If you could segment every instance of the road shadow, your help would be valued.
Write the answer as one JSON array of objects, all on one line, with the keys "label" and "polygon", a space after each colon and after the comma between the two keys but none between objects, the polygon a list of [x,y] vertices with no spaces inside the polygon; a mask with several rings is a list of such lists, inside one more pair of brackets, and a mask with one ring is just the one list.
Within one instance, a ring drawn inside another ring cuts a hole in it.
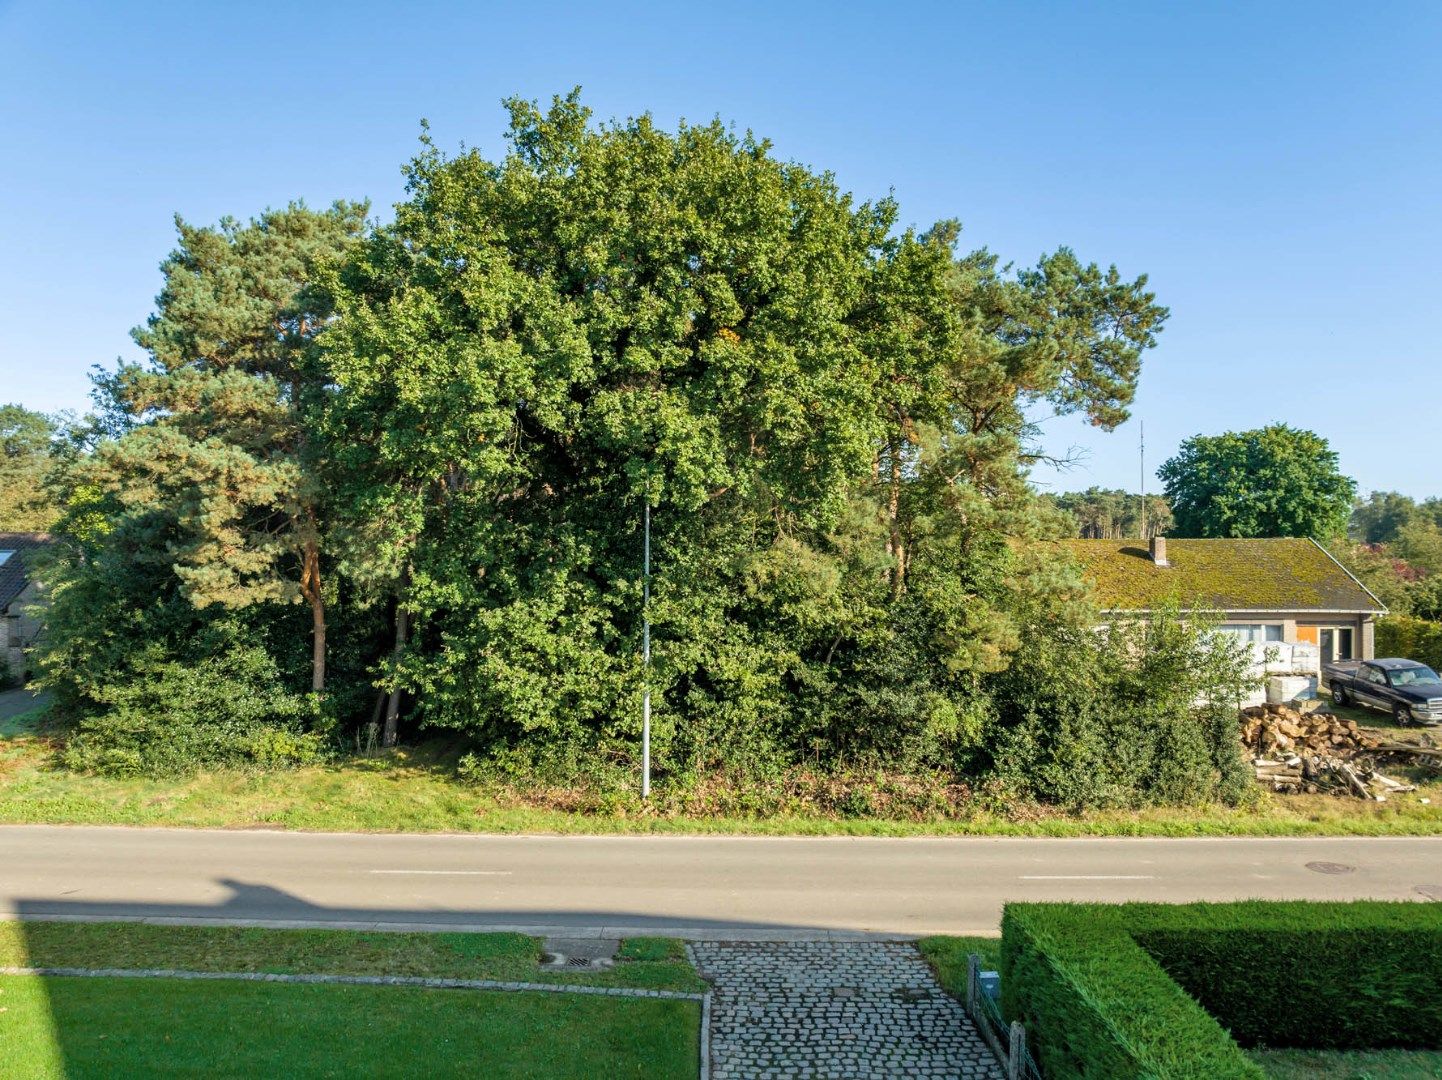
[{"label": "road shadow", "polygon": [[636,935],[681,926],[703,933],[713,929],[718,937],[776,933],[785,935],[810,933],[813,929],[779,922],[721,920],[585,908],[561,911],[550,910],[481,908],[467,910],[319,905],[274,886],[218,877],[214,882],[225,887],[230,894],[218,904],[133,901],[113,902],[80,900],[15,898],[10,905],[18,919],[137,921],[301,928],[460,930],[475,932],[522,927],[617,928]]}]

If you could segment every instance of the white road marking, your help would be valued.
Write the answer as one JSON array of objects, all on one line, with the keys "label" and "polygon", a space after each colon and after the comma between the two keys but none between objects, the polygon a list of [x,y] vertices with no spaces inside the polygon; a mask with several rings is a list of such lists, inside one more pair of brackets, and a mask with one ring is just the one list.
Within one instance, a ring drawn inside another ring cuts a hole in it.
[{"label": "white road marking", "polygon": [[1154,880],[1154,875],[1022,875],[1019,880]]},{"label": "white road marking", "polygon": [[481,870],[456,870],[396,869],[373,869],[368,872],[374,874],[413,875],[481,876],[511,876],[513,872],[507,871]]}]

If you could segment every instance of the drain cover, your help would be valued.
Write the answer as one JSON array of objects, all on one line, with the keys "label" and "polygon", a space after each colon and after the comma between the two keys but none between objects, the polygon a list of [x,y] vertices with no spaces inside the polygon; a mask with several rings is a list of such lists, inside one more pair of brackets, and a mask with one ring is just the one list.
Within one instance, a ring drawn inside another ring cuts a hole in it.
[{"label": "drain cover", "polygon": [[577,970],[600,971],[610,970],[614,962],[608,958],[588,957],[548,951],[542,954],[541,968],[551,970]]},{"label": "drain cover", "polygon": [[1315,872],[1331,875],[1338,875],[1351,873],[1355,871],[1356,867],[1351,865],[1326,861],[1312,861],[1305,864],[1306,868]]},{"label": "drain cover", "polygon": [[1423,896],[1436,901],[1442,901],[1442,886],[1430,886],[1420,885],[1414,887],[1414,891]]},{"label": "drain cover", "polygon": [[840,999],[852,998],[856,997],[858,992],[856,988],[852,987],[836,987],[831,990],[832,997]]}]

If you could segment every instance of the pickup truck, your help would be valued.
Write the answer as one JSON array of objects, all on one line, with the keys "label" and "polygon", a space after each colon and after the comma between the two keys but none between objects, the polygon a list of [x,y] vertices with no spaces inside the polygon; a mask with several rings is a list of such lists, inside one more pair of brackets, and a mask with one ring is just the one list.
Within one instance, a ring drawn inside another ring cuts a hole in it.
[{"label": "pickup truck", "polygon": [[1339,705],[1353,704],[1391,712],[1399,724],[1415,723],[1429,726],[1442,725],[1442,680],[1431,668],[1414,661],[1397,658],[1387,658],[1365,661],[1341,661],[1325,665],[1322,671],[1322,683],[1331,690],[1334,702]]}]

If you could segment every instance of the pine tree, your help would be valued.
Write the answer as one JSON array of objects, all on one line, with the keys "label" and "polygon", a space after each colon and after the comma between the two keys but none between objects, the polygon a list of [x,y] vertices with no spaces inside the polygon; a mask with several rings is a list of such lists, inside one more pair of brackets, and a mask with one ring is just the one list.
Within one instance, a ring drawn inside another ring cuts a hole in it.
[{"label": "pine tree", "polygon": [[171,545],[175,571],[193,605],[237,608],[264,601],[303,601],[311,607],[312,690],[325,689],[326,636],[323,552],[326,532],[325,488],[309,433],[310,418],[327,393],[311,356],[314,339],[331,315],[326,297],[308,286],[316,266],[339,256],[364,230],[367,205],[339,202],[321,212],[297,203],[244,224],[227,218],[216,227],[196,227],[178,219],[179,246],[162,265],[164,284],[154,315],[132,335],[149,354],[148,364],[123,366],[99,381],[103,396],[128,418],[130,429],[120,439],[102,444],[87,467],[102,490],[113,491],[131,513],[161,512],[174,516],[180,539]]}]

